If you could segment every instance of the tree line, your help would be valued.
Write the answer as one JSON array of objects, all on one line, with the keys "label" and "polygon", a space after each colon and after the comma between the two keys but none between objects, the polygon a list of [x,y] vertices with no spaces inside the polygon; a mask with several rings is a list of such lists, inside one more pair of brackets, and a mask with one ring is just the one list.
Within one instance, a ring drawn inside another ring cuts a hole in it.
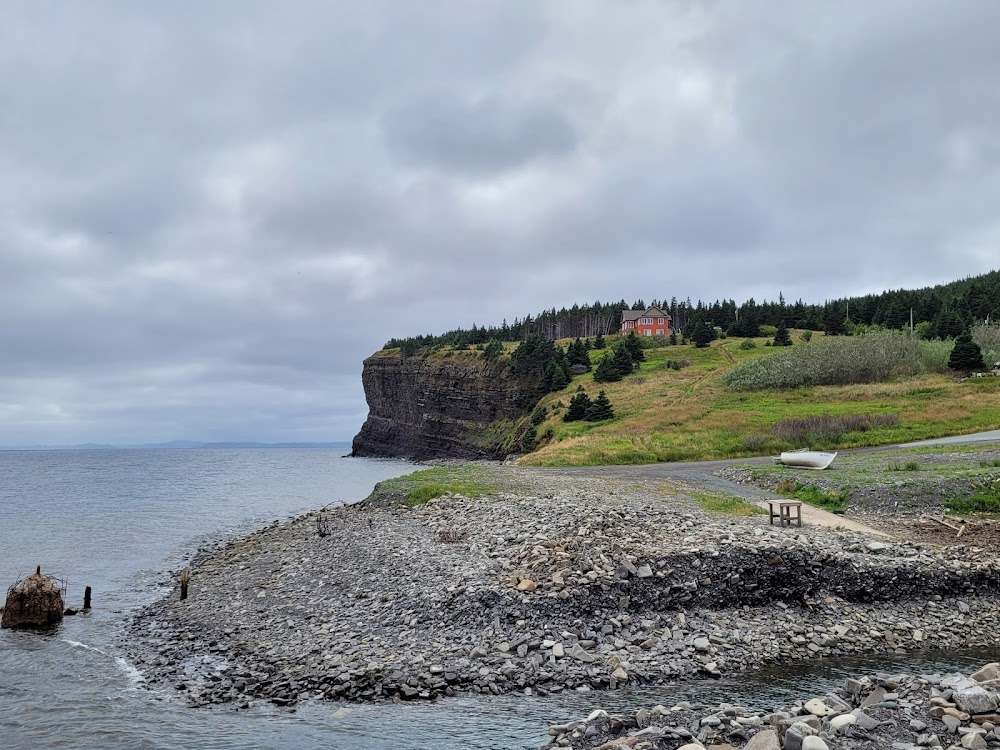
[{"label": "tree line", "polygon": [[613,303],[597,302],[549,310],[495,326],[460,328],[441,334],[389,339],[384,348],[402,348],[405,353],[432,346],[446,345],[461,348],[485,344],[494,339],[500,342],[524,341],[530,334],[551,340],[569,338],[592,338],[619,332],[621,311],[659,307],[671,316],[673,330],[692,333],[703,324],[737,337],[756,337],[762,325],[820,331],[834,335],[848,333],[859,326],[876,326],[889,329],[904,329],[913,324],[915,332],[923,338],[955,338],[977,321],[1000,320],[1000,270],[919,290],[898,290],[809,304],[800,299],[790,303],[779,293],[777,300],[758,302],[752,298],[740,304],[731,299],[711,302],[671,299],[637,300],[629,304],[624,299]]}]

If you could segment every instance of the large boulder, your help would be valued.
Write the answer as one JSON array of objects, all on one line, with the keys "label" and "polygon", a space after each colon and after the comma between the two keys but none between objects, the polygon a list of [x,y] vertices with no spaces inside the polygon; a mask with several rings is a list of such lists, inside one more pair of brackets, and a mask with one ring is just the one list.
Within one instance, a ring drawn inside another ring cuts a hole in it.
[{"label": "large boulder", "polygon": [[65,608],[62,590],[55,580],[41,572],[39,567],[35,573],[18,582],[9,589],[0,623],[1,628],[40,627],[56,624],[62,621]]}]

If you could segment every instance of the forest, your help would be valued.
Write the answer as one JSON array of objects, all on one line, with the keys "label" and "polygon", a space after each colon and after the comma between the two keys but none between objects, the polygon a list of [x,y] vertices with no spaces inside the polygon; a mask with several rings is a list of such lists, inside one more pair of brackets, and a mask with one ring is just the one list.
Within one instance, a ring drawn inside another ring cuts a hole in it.
[{"label": "forest", "polygon": [[702,322],[735,337],[757,336],[761,325],[819,331],[834,335],[852,333],[860,327],[895,329],[913,328],[915,334],[926,339],[947,339],[959,335],[974,323],[1000,319],[1000,269],[985,274],[918,290],[894,290],[857,297],[828,300],[822,303],[787,302],[780,291],[775,301],[749,299],[739,304],[731,299],[711,302],[671,299],[662,299],[574,304],[571,308],[552,309],[495,325],[460,328],[437,335],[431,334],[387,341],[384,348],[402,348],[404,352],[435,345],[465,346],[483,344],[493,339],[506,342],[521,341],[533,334],[553,340],[580,337],[586,338],[618,333],[622,309],[642,310],[655,305],[671,315],[673,331],[683,332]]}]

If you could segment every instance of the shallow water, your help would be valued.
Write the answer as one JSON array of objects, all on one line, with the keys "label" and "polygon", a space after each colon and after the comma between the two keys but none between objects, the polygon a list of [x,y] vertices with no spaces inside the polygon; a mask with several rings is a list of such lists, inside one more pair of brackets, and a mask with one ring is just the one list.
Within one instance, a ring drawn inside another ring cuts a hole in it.
[{"label": "shallow water", "polygon": [[355,750],[405,747],[411,750],[537,748],[546,741],[548,726],[588,714],[594,708],[621,710],[687,700],[712,705],[725,701],[766,708],[832,689],[846,676],[880,669],[923,672],[946,671],[1000,659],[1000,653],[976,652],[800,664],[719,680],[605,693],[566,693],[542,698],[530,696],[472,697],[405,705],[304,705],[295,710],[190,710],[168,693],[150,692],[116,648],[116,638],[130,610],[163,594],[170,583],[168,570],[177,568],[197,548],[222,534],[234,535],[330,502],[358,500],[379,480],[413,469],[404,463],[340,458],[340,451],[326,449],[0,452],[0,581],[12,582],[39,564],[69,579],[69,604],[78,604],[85,584],[94,587],[94,611],[88,615],[71,617],[51,633],[0,632],[0,748],[59,748],[255,750],[269,748]]}]

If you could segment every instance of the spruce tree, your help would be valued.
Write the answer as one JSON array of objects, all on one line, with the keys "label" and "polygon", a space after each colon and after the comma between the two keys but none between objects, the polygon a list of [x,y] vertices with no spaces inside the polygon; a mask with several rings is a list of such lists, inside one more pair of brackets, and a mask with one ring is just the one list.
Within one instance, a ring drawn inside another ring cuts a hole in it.
[{"label": "spruce tree", "polygon": [[697,348],[703,348],[708,347],[710,343],[714,338],[714,333],[705,321],[698,321],[691,334],[691,338]]},{"label": "spruce tree", "polygon": [[616,346],[612,358],[612,364],[621,377],[625,377],[633,372],[636,366],[636,362],[633,357],[628,345],[625,341],[621,341]]},{"label": "spruce tree", "polygon": [[[616,382],[621,380],[623,376],[616,363],[616,356],[612,353],[606,353],[599,361],[594,371],[593,378],[595,382]],[[628,362],[632,363],[630,357]]]},{"label": "spruce tree", "polygon": [[570,384],[573,379],[567,369],[561,363],[555,363],[553,370],[553,374],[551,384],[551,390],[556,391],[561,390]]},{"label": "spruce tree", "polygon": [[778,323],[777,329],[773,341],[773,346],[792,346],[792,341],[788,329],[783,320]]},{"label": "spruce tree", "polygon": [[601,390],[596,399],[595,398],[586,411],[585,421],[601,421],[614,418],[614,413],[613,408],[605,392]]},{"label": "spruce tree", "polygon": [[583,390],[581,385],[570,400],[567,410],[563,417],[563,421],[568,422],[583,420],[591,403],[589,396]]},{"label": "spruce tree", "polygon": [[974,371],[980,371],[986,369],[982,356],[981,348],[973,341],[969,332],[965,331],[955,339],[955,343],[949,358],[948,365],[950,369],[968,374]]},{"label": "spruce tree", "polygon": [[593,343],[593,349],[600,350],[604,349],[606,345],[605,340],[602,334],[598,334],[595,339]]},{"label": "spruce tree", "polygon": [[634,363],[638,363],[645,360],[645,357],[641,342],[639,338],[634,331],[631,331],[625,339],[625,344]]},{"label": "spruce tree", "polygon": [[521,440],[521,447],[524,453],[530,453],[535,449],[537,441],[537,432],[536,428],[533,424],[529,424],[528,428],[524,433]]}]

